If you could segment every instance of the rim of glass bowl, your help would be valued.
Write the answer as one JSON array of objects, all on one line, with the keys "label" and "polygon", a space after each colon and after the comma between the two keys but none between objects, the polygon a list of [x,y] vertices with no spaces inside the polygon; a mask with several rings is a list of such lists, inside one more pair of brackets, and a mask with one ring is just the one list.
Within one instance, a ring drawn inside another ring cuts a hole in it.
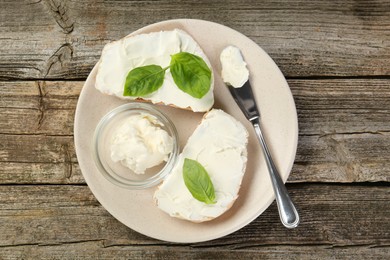
[{"label": "rim of glass bowl", "polygon": [[[95,130],[93,140],[94,156],[95,164],[104,177],[111,182],[121,187],[132,189],[145,189],[156,185],[162,181],[172,170],[176,163],[179,150],[178,134],[176,128],[171,120],[163,113],[149,104],[133,102],[135,103],[127,103],[116,108],[107,113],[99,122]],[[135,181],[129,180],[120,176],[110,169],[106,169],[101,161],[99,151],[99,136],[118,114],[129,110],[149,113],[158,118],[162,123],[174,140],[173,150],[170,154],[165,166],[151,177],[142,181]]]}]

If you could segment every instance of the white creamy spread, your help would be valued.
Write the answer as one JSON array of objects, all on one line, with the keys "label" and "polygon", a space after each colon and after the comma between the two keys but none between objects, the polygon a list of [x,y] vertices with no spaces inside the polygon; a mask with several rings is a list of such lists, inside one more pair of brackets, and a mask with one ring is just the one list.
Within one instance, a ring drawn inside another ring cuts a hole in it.
[{"label": "white creamy spread", "polygon": [[[137,67],[149,65],[159,65],[164,68],[170,65],[171,55],[181,52],[188,52],[201,57],[211,69],[210,63],[198,44],[193,39],[193,38],[184,32],[178,29],[171,31],[164,31],[132,36],[128,36],[120,40],[109,43],[104,47],[100,61],[97,74],[95,87],[103,93],[117,96],[121,98],[130,99],[134,100],[138,97],[123,96],[125,81],[128,72]],[[177,87],[168,68],[166,72],[163,85],[155,92],[140,98],[156,103],[163,103],[167,105],[173,105],[180,108],[189,108],[195,111],[204,112],[209,110],[214,103],[213,88],[213,75],[209,92],[200,99],[195,98],[184,92]]]},{"label": "white creamy spread", "polygon": [[113,134],[111,142],[111,159],[115,162],[120,162],[137,174],[143,174],[145,170],[154,166],[158,165],[162,162],[168,160],[169,155],[173,149],[173,139],[165,130],[161,128],[162,124],[158,119],[153,116],[146,114],[137,114],[129,117],[119,126]]},{"label": "white creamy spread", "polygon": [[[231,116],[221,110],[217,110],[213,109],[208,113],[189,139],[178,159],[178,162],[171,173],[155,193],[155,197],[158,207],[172,216],[187,219],[196,222],[200,222],[212,219],[224,213],[232,204],[238,196],[238,193],[245,170],[247,158],[247,142],[248,134],[244,126]],[[194,199],[184,183],[182,170],[185,157],[196,160],[206,169],[214,186],[216,198],[216,204],[206,204]]]},{"label": "white creamy spread", "polygon": [[232,46],[228,46],[221,52],[220,59],[222,66],[222,77],[224,82],[227,83],[236,88],[242,87],[246,81],[248,81],[249,76],[249,72],[246,66],[246,63],[243,58],[240,51],[237,47]]}]

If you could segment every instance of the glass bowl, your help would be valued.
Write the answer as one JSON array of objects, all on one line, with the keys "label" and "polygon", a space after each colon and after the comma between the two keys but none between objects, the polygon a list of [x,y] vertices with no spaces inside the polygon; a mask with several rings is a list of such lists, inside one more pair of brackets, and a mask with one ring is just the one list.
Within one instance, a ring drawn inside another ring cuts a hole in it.
[{"label": "glass bowl", "polygon": [[[174,125],[168,117],[157,109],[152,105],[143,103],[134,102],[119,106],[108,113],[101,119],[96,128],[93,139],[94,153],[94,157],[96,165],[99,170],[106,179],[118,186],[130,189],[145,189],[157,185],[170,173],[176,162],[178,156],[179,148],[178,136],[177,131]],[[169,156],[168,160],[154,167],[147,169],[144,174],[137,174],[127,167],[123,166],[121,162],[114,162],[111,158],[111,142],[115,131],[123,122],[127,118],[132,115],[141,114],[150,114],[158,119],[163,125],[159,126],[168,133],[173,139],[173,149]]]}]

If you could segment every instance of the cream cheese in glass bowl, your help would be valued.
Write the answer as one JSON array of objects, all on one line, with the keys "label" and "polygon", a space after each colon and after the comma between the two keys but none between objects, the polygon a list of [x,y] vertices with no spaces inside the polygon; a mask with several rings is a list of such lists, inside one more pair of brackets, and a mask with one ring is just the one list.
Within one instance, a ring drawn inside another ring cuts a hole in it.
[{"label": "cream cheese in glass bowl", "polygon": [[142,189],[154,186],[160,183],[171,171],[176,162],[179,150],[177,129],[168,117],[153,106],[145,103],[134,102],[119,106],[108,113],[103,117],[96,127],[93,140],[95,164],[103,176],[110,181],[118,186],[130,189]]}]

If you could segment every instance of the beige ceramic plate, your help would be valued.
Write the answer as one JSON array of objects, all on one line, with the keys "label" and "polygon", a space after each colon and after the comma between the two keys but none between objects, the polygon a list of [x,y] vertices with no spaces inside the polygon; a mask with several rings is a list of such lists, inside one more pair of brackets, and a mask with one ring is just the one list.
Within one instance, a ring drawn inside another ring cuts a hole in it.
[{"label": "beige ceramic plate", "polygon": [[[166,21],[144,27],[132,34],[137,34],[163,30],[181,29],[189,33],[200,45],[211,61],[215,77],[215,108],[221,108],[242,122],[247,128],[250,134],[248,149],[248,163],[246,171],[238,198],[232,208],[220,217],[209,222],[197,224],[170,217],[155,206],[153,199],[154,187],[146,190],[129,190],[115,186],[101,175],[95,165],[93,158],[92,137],[96,126],[100,119],[109,111],[126,102],[117,98],[103,95],[94,88],[97,66],[92,70],[81,92],[76,111],[74,132],[77,156],[82,173],[88,185],[100,203],[116,218],[128,227],[150,237],[162,240],[176,242],[199,242],[218,238],[231,233],[245,226],[259,216],[274,200],[274,196],[263,155],[250,124],[245,119],[224,85],[220,76],[221,66],[219,60],[220,52],[228,45],[234,45],[240,48],[251,72],[250,80],[261,112],[264,131],[276,164],[280,171],[284,182],[288,178],[296,153],[298,134],[297,116],[294,101],[287,83],[279,69],[273,61],[257,44],[237,31],[219,24],[200,20],[185,20]],[[193,131],[202,118],[203,114],[162,106],[157,107],[166,114],[174,121],[179,133],[181,149]]]}]

